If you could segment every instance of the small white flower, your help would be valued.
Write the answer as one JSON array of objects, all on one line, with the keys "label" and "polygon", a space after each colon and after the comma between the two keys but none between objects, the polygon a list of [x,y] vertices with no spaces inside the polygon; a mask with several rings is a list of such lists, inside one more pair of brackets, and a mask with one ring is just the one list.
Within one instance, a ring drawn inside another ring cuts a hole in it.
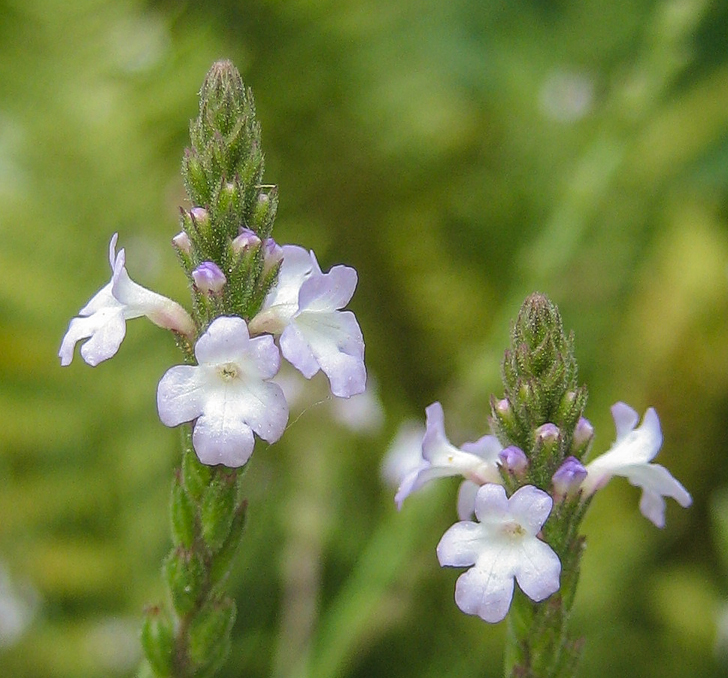
[{"label": "small white flower", "polygon": [[156,325],[180,333],[192,339],[195,332],[194,322],[187,312],[177,303],[145,288],[132,281],[125,268],[125,250],[115,251],[118,234],[113,234],[109,247],[109,259],[112,270],[112,279],[79,312],[79,317],[74,318],[70,324],[59,351],[62,366],[67,366],[72,362],[75,345],[79,340],[90,339],[81,346],[81,357],[92,367],[113,356],[117,352],[126,332],[126,320],[146,316]]},{"label": "small white flower", "polygon": [[194,347],[198,366],[182,365],[171,368],[162,378],[158,387],[157,401],[159,416],[164,424],[171,427],[194,420],[193,445],[201,462],[210,465],[223,464],[229,467],[243,466],[251,456],[254,445],[253,431],[269,443],[277,441],[283,433],[288,419],[288,406],[281,388],[276,384],[269,381],[277,372],[280,364],[280,354],[270,335],[250,339],[245,321],[237,317],[220,317],[214,320]]},{"label": "small white flower", "polygon": [[640,417],[636,411],[624,403],[618,402],[611,409],[616,426],[617,438],[611,449],[586,466],[587,475],[581,487],[585,496],[589,496],[602,487],[615,475],[625,477],[633,485],[643,489],[640,505],[641,513],[658,527],[665,527],[665,502],[663,497],[672,497],[683,507],[688,507],[692,502],[691,495],[662,465],[650,463],[657,454],[662,444],[663,439],[658,416],[653,408],[648,408],[641,425],[635,429]]},{"label": "small white flower", "polygon": [[459,517],[464,518],[472,514],[472,499],[474,495],[474,486],[479,486],[485,483],[501,483],[502,479],[498,470],[499,454],[503,447],[495,436],[487,435],[474,442],[465,443],[459,450],[449,442],[444,429],[444,414],[440,402],[435,402],[426,409],[426,430],[422,443],[422,458],[418,467],[411,471],[404,477],[395,497],[396,504],[400,509],[405,498],[435,478],[461,475],[470,483],[462,489],[458,505]]},{"label": "small white flower", "polygon": [[364,364],[364,344],[361,331],[353,312],[340,310],[350,301],[357,283],[357,275],[355,269],[345,266],[335,266],[327,273],[322,273],[314,253],[297,246],[283,246],[283,259],[277,282],[268,295],[261,311],[249,324],[252,334],[267,332],[280,336],[281,351],[286,359],[308,379],[321,370],[328,376],[333,394],[340,397],[349,397],[363,392],[366,384],[366,372]]},{"label": "small white flower", "polygon": [[455,524],[444,534],[436,550],[441,566],[474,566],[458,578],[455,593],[456,604],[464,613],[476,615],[493,624],[505,618],[512,600],[515,579],[525,594],[537,603],[559,590],[561,565],[558,557],[551,547],[536,536],[541,529],[551,510],[552,500],[545,492],[529,485],[520,488],[508,499],[502,486],[489,483],[479,488],[475,502],[475,514],[480,522],[463,521]]}]

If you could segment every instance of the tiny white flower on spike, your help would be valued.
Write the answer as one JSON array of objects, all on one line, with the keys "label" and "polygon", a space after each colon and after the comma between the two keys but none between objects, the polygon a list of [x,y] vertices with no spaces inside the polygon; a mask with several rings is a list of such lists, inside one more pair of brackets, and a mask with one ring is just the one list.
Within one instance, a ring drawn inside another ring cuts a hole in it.
[{"label": "tiny white flower on spike", "polygon": [[172,427],[194,419],[193,446],[201,462],[210,465],[223,464],[229,467],[243,466],[252,455],[254,444],[254,432],[269,443],[276,442],[284,432],[288,417],[288,406],[282,390],[278,385],[269,381],[277,373],[280,363],[280,354],[270,335],[250,339],[244,319],[224,316],[215,319],[197,342],[194,352],[199,365],[179,365],[168,370],[159,383],[157,397],[158,412],[163,424]]},{"label": "tiny white flower on spike", "polygon": [[[444,415],[441,403],[435,402],[426,409],[426,430],[422,443],[422,459],[420,465],[405,476],[395,497],[396,504],[400,509],[405,498],[435,478],[459,475],[478,485],[485,483],[501,483],[502,479],[498,470],[499,454],[503,447],[495,436],[487,435],[474,442],[466,443],[459,449],[452,445],[447,438],[444,427]],[[460,516],[466,509],[467,500],[464,499]]]},{"label": "tiny white flower on spike", "polygon": [[270,291],[259,314],[251,320],[250,329],[253,334],[269,332],[280,336],[281,351],[284,357],[308,379],[321,370],[328,376],[333,394],[340,397],[349,397],[363,392],[366,384],[366,372],[364,364],[364,344],[361,331],[353,313],[341,310],[351,299],[358,281],[355,269],[345,266],[335,266],[327,273],[322,273],[314,254],[298,246],[283,246],[283,260],[276,285]]},{"label": "tiny white flower on spike", "polygon": [[511,604],[515,580],[526,595],[537,603],[558,591],[560,584],[561,564],[558,557],[548,544],[537,537],[552,508],[551,496],[529,484],[520,488],[508,499],[502,486],[489,483],[479,488],[475,501],[475,513],[479,522],[463,521],[455,524],[444,534],[436,550],[441,566],[474,566],[457,579],[455,595],[456,605],[467,614],[476,615],[493,624],[505,618]]},{"label": "tiny white flower on spike", "polygon": [[684,508],[690,506],[692,499],[689,493],[663,466],[649,462],[657,455],[663,440],[658,416],[653,408],[648,408],[641,425],[635,429],[640,417],[636,411],[624,403],[618,402],[611,409],[616,426],[617,436],[615,442],[609,451],[597,458],[586,466],[587,475],[581,486],[584,495],[589,496],[602,487],[615,475],[627,478],[629,482],[643,490],[640,505],[641,513],[658,527],[665,527],[665,502],[663,497],[672,497]]},{"label": "tiny white flower on spike", "polygon": [[94,366],[116,354],[126,332],[126,320],[144,316],[148,317],[154,324],[192,338],[195,332],[195,326],[191,317],[180,305],[168,298],[144,288],[131,280],[125,268],[125,250],[115,251],[118,234],[114,234],[109,245],[109,259],[112,270],[112,278],[79,312],[79,317],[72,319],[59,351],[62,366],[67,366],[72,362],[75,344],[84,339],[88,339],[81,348],[81,356],[89,365]]}]

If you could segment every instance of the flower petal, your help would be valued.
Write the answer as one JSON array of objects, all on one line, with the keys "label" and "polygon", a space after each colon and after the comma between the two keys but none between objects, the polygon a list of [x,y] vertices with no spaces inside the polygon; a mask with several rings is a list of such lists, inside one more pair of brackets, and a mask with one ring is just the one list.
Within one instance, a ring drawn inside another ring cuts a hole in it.
[{"label": "flower petal", "polygon": [[552,508],[553,500],[547,493],[531,485],[527,485],[518,489],[510,498],[508,502],[508,509],[513,518],[517,520],[521,526],[527,529],[530,534],[535,536],[541,529],[547,518]]},{"label": "flower petal", "polygon": [[537,603],[558,591],[560,585],[561,562],[555,552],[545,543],[537,539],[524,540],[517,560],[516,579],[520,587],[527,596]]},{"label": "flower petal", "polygon": [[202,415],[208,395],[205,389],[210,386],[199,367],[187,365],[171,367],[163,376],[158,385],[157,394],[157,406],[160,419],[166,426],[173,427],[185,422],[191,421]]},{"label": "flower petal", "polygon": [[446,531],[437,546],[437,552],[438,560],[441,566],[469,566],[475,564],[481,552],[483,539],[488,538],[481,525],[470,521],[463,521],[455,524]]},{"label": "flower petal", "polygon": [[354,268],[340,265],[332,268],[328,273],[314,274],[304,281],[301,287],[298,300],[299,312],[307,311],[312,312],[327,312],[343,308],[352,299],[357,283],[357,274]]},{"label": "flower petal", "polygon": [[195,349],[195,355],[199,364],[215,365],[245,360],[249,337],[247,325],[242,318],[230,316],[222,316],[215,319],[197,342]]},{"label": "flower petal", "polygon": [[490,623],[496,623],[504,619],[509,609],[513,595],[514,581],[513,576],[506,576],[500,571],[496,569],[485,571],[477,567],[473,567],[458,578],[456,585],[455,596],[456,603],[461,610],[467,614],[476,615]]},{"label": "flower petal", "polygon": [[629,434],[635,427],[639,421],[639,414],[633,408],[622,402],[616,402],[611,408],[612,415],[615,422],[617,433],[617,440]]},{"label": "flower petal", "polygon": [[244,465],[249,459],[252,454],[254,446],[254,438],[252,429],[241,419],[235,416],[225,416],[225,412],[213,409],[210,415],[206,414],[197,419],[193,433],[193,446],[202,464],[212,465],[223,464],[229,467],[234,468]]}]

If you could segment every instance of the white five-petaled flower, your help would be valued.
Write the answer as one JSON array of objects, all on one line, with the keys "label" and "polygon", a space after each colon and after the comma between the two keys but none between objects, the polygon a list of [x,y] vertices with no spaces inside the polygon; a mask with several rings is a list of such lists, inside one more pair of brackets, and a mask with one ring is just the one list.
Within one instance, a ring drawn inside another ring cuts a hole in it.
[{"label": "white five-petaled flower", "polygon": [[418,467],[408,473],[404,478],[395,496],[395,501],[400,509],[405,498],[434,478],[462,475],[466,480],[462,486],[458,503],[458,513],[461,520],[472,515],[473,501],[477,487],[485,483],[501,483],[502,479],[498,470],[499,454],[503,447],[495,436],[487,435],[474,442],[466,443],[459,449],[452,445],[447,438],[444,427],[444,414],[440,402],[435,402],[426,409],[426,430],[422,443],[422,460]]},{"label": "white five-petaled flower", "polygon": [[280,336],[280,345],[283,356],[308,379],[321,370],[328,376],[333,394],[340,397],[349,397],[363,392],[366,384],[366,372],[364,364],[364,344],[361,331],[353,312],[341,310],[351,299],[358,281],[355,269],[345,266],[335,266],[327,273],[322,273],[314,253],[297,246],[284,246],[282,263],[276,284],[269,293],[260,312],[250,323],[251,334],[267,332]]},{"label": "white five-petaled flower", "polygon": [[659,418],[653,408],[648,408],[641,425],[635,429],[640,417],[636,411],[624,403],[618,401],[611,409],[615,423],[617,435],[615,442],[609,451],[597,458],[586,466],[587,475],[581,486],[584,496],[589,496],[602,487],[615,475],[627,478],[631,484],[642,488],[643,492],[640,502],[640,511],[658,527],[665,527],[665,502],[663,497],[672,497],[683,507],[688,507],[692,502],[690,494],[663,466],[649,462],[657,455],[663,441]]},{"label": "white five-petaled flower", "polygon": [[72,362],[75,345],[79,340],[90,339],[81,346],[81,356],[91,367],[113,356],[117,352],[126,332],[125,320],[146,316],[158,326],[175,331],[192,338],[195,332],[194,322],[187,312],[177,303],[161,295],[144,288],[131,280],[125,268],[125,250],[115,251],[118,234],[113,234],[109,247],[109,259],[112,270],[112,278],[79,312],[79,317],[72,319],[59,351],[62,366],[67,366]]},{"label": "white five-petaled flower", "polygon": [[277,373],[280,363],[280,354],[270,335],[250,339],[245,321],[241,318],[223,316],[215,319],[194,346],[198,366],[182,365],[171,368],[162,378],[158,386],[157,401],[159,416],[163,423],[169,427],[194,420],[193,445],[201,462],[210,465],[223,464],[229,467],[243,466],[251,456],[254,445],[254,432],[269,443],[277,441],[283,433],[288,419],[288,406],[280,386],[269,381]]},{"label": "white five-petaled flower", "polygon": [[525,594],[537,603],[559,590],[561,565],[558,557],[551,547],[536,536],[549,515],[552,505],[551,496],[529,484],[520,488],[508,499],[502,486],[488,483],[478,489],[475,504],[475,514],[480,522],[463,521],[455,524],[444,534],[437,548],[438,560],[442,566],[473,566],[457,579],[455,594],[456,605],[465,613],[475,615],[491,623],[499,622],[507,615],[512,599],[515,579]]}]

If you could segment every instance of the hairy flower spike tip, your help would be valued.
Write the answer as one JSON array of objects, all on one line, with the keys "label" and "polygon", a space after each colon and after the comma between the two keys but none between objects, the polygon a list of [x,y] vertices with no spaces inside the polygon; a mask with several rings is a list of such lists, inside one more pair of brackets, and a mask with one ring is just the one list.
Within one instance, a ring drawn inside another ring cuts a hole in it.
[{"label": "hairy flower spike tip", "polygon": [[520,488],[508,499],[502,486],[487,483],[476,492],[475,513],[479,522],[464,521],[455,524],[445,533],[437,547],[437,555],[441,566],[472,567],[457,579],[455,595],[456,604],[465,613],[479,616],[487,622],[495,623],[504,619],[510,607],[514,589],[514,579],[528,597],[537,602],[541,601],[556,592],[560,585],[561,562],[551,547],[537,537],[551,510],[552,500],[546,493],[530,485]]},{"label": "hairy flower spike tip", "polygon": [[194,347],[198,366],[182,365],[170,368],[158,385],[157,402],[160,419],[166,425],[171,427],[194,420],[193,446],[201,462],[210,465],[223,464],[230,467],[243,466],[252,454],[254,443],[253,432],[271,444],[282,436],[288,418],[288,406],[281,388],[270,381],[278,371],[280,360],[279,353],[270,335],[250,339],[245,321],[240,318],[223,316],[215,319]]},{"label": "hairy flower spike tip", "polygon": [[650,463],[657,454],[662,444],[662,434],[659,419],[654,409],[648,407],[642,423],[638,428],[639,416],[635,410],[620,401],[611,408],[617,432],[616,441],[609,450],[586,466],[587,476],[582,486],[585,495],[589,496],[602,487],[615,475],[626,477],[631,484],[643,489],[640,505],[641,513],[658,527],[665,527],[665,502],[663,497],[672,497],[684,508],[690,506],[692,498],[685,488],[662,465]]},{"label": "hairy flower spike tip", "polygon": [[89,339],[81,348],[81,356],[89,365],[94,366],[116,354],[125,335],[126,329],[126,320],[146,316],[155,324],[190,338],[194,336],[195,326],[191,317],[180,305],[168,298],[144,288],[131,280],[125,268],[125,249],[115,252],[118,234],[113,234],[109,247],[109,260],[112,271],[112,279],[79,312],[79,317],[72,319],[59,351],[62,366],[67,366],[72,362],[75,344],[84,339]]}]

